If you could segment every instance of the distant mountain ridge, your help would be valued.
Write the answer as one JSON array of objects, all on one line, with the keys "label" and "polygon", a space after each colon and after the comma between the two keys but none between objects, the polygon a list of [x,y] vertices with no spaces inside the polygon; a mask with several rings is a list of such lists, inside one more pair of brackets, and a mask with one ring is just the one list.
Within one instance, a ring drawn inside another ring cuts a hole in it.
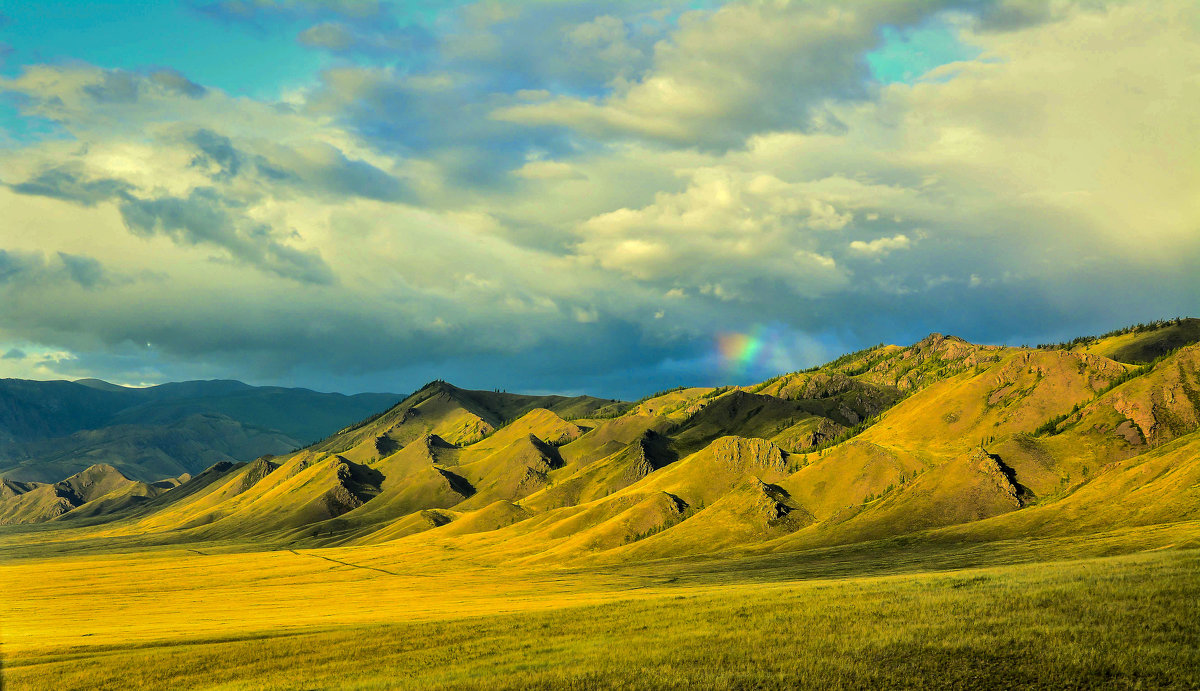
[{"label": "distant mountain ridge", "polygon": [[257,387],[230,380],[178,382],[143,388],[123,387],[92,378],[76,382],[5,379],[0,380],[0,476],[20,480],[53,481],[97,463],[109,463],[137,480],[153,481],[199,471],[220,460],[247,460],[266,453],[285,453],[313,439],[318,439],[401,399],[400,395],[367,393],[350,396],[278,387]]},{"label": "distant mountain ridge", "polygon": [[[926,534],[967,542],[1085,534],[1131,526],[1194,520],[1200,513],[1200,334],[1191,320],[1179,320],[1053,346],[1024,348],[977,344],[935,333],[909,346],[876,346],[807,370],[785,374],[752,386],[679,388],[630,403],[591,397],[536,396],[465,390],[439,380],[303,449],[243,463],[218,462],[201,473],[169,483],[139,483],[105,466],[54,484],[6,482],[0,489],[0,523],[54,522],[64,528],[103,525],[104,535],[146,544],[237,542],[272,548],[390,544],[397,551],[428,549],[515,563],[609,564],[723,553],[774,553]],[[76,489],[90,480],[97,489],[86,496]]]}]

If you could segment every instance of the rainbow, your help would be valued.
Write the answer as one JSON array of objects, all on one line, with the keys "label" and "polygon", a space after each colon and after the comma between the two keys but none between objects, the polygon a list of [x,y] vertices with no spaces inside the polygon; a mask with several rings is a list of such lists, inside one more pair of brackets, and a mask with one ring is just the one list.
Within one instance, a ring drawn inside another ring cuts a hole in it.
[{"label": "rainbow", "polygon": [[765,329],[760,324],[747,333],[719,333],[716,339],[717,353],[721,362],[722,369],[732,374],[743,375],[756,368],[766,365],[775,357],[777,334]]}]

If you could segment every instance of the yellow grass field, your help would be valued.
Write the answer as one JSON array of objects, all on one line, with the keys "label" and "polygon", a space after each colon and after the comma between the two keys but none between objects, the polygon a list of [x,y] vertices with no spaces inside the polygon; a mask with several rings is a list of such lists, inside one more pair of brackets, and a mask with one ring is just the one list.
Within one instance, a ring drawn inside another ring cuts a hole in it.
[{"label": "yellow grass field", "polygon": [[[94,466],[59,485],[5,484],[10,525],[0,525],[0,631],[5,689],[770,688],[1198,688],[1200,676],[1200,344],[1171,351],[1144,368],[1067,350],[998,348],[935,335],[908,349],[879,348],[756,386],[787,398],[730,388],[678,390],[571,422],[523,397],[458,389],[436,381],[386,413],[290,456],[220,464],[174,488],[151,492],[108,466]],[[83,502],[58,516],[64,494]]]},{"label": "yellow grass field", "polygon": [[[5,688],[512,688],[615,687],[632,688],[1015,686],[1193,687],[1200,682],[1200,548],[1194,523],[1089,537],[996,543],[880,542],[809,552],[741,558],[677,560],[589,570],[494,567],[430,551],[399,554],[387,546],[315,550],[219,553],[220,547],[160,548],[131,553],[19,558],[20,545],[6,544],[0,570]],[[1121,554],[1148,543],[1162,548]]]}]

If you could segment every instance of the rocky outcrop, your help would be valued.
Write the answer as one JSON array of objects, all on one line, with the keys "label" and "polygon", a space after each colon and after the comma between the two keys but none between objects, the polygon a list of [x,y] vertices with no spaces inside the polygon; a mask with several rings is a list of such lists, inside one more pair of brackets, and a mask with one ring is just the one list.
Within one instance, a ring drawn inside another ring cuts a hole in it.
[{"label": "rocky outcrop", "polygon": [[1033,499],[1032,492],[1017,481],[1015,471],[1004,463],[1000,456],[988,453],[984,448],[978,447],[971,453],[971,459],[976,462],[977,469],[993,483],[1003,497],[1012,504],[1014,508],[1022,508]]},{"label": "rocky outcrop", "polygon": [[622,460],[626,464],[622,479],[630,483],[635,482],[658,469],[676,460],[677,456],[670,448],[668,438],[651,430],[647,430],[641,437],[627,447],[622,454]]},{"label": "rocky outcrop", "polygon": [[265,456],[257,459],[251,463],[243,474],[238,487],[237,494],[243,492],[249,489],[275,470],[279,468],[279,465],[271,461],[272,456]]},{"label": "rocky outcrop", "polygon": [[756,468],[766,470],[787,471],[786,453],[779,447],[768,440],[731,436],[716,439],[709,448],[713,456],[731,468],[738,469],[751,469]]},{"label": "rocky outcrop", "polygon": [[792,500],[786,489],[766,482],[755,476],[750,483],[752,511],[765,529],[784,532],[791,532],[814,522],[814,516]]},{"label": "rocky outcrop", "polygon": [[323,494],[321,500],[331,517],[337,517],[362,505],[380,493],[380,487],[383,477],[379,472],[363,465],[353,463],[340,456],[335,456],[333,468],[334,486]]}]

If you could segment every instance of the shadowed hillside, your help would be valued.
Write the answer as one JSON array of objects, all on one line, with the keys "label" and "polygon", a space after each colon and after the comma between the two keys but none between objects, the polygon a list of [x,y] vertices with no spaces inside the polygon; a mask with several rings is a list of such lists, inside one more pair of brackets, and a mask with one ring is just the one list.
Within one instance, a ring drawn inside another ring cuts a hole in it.
[{"label": "shadowed hillside", "polygon": [[1077,349],[1105,356],[1121,362],[1136,364],[1145,364],[1174,350],[1193,343],[1200,342],[1200,319],[1186,318],[1140,324],[1111,332],[1100,337],[1084,337],[1069,345]]},{"label": "shadowed hillside", "polygon": [[123,387],[93,379],[74,382],[0,379],[0,477],[28,481],[52,482],[95,464],[111,464],[134,479],[152,481],[197,472],[219,461],[250,460],[260,455],[286,453],[305,443],[326,435],[399,399],[394,394],[361,394],[354,396],[275,387],[254,387],[235,381],[193,381],[142,388]]}]

